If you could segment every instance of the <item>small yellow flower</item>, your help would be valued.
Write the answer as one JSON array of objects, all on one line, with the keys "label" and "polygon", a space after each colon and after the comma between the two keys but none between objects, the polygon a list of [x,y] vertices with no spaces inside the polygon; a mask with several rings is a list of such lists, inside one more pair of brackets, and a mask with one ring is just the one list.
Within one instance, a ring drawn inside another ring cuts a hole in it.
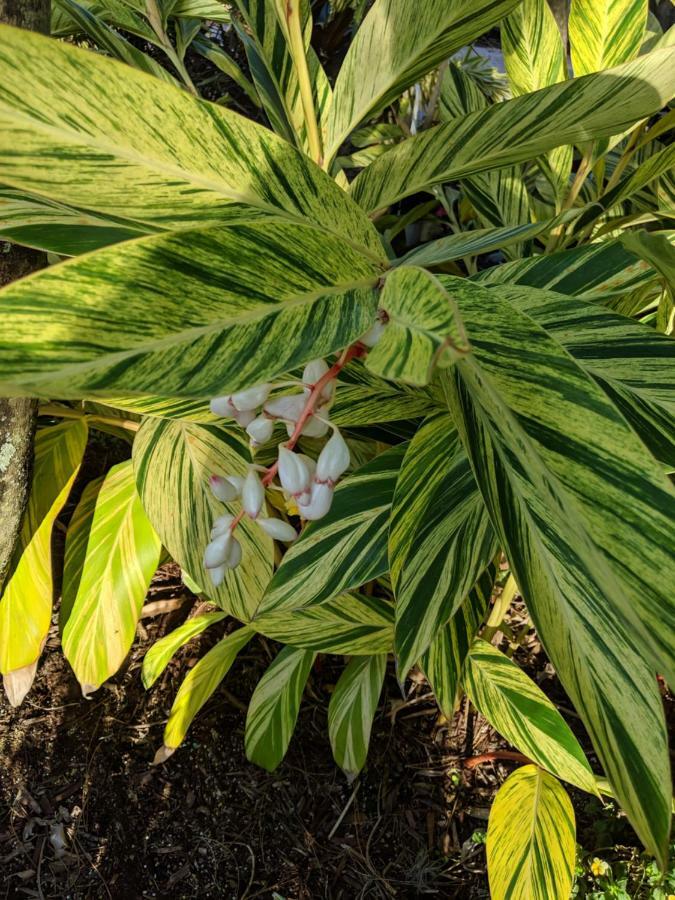
[{"label": "small yellow flower", "polygon": [[594,877],[598,878],[607,875],[610,871],[610,865],[605,861],[595,857],[590,866],[590,870]]}]

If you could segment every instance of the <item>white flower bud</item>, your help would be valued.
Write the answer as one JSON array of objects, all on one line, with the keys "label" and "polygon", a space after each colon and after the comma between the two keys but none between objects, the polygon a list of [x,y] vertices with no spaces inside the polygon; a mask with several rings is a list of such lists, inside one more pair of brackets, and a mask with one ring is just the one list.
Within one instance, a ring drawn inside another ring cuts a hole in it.
[{"label": "white flower bud", "polygon": [[264,407],[264,412],[269,416],[273,418],[293,422],[297,422],[303,412],[305,404],[305,399],[303,395],[296,394],[275,398],[267,402]]},{"label": "white flower bud", "polygon": [[305,385],[311,387],[323,377],[329,370],[328,364],[322,359],[317,359],[308,363],[303,370],[302,380]]},{"label": "white flower bud", "polygon": [[310,474],[310,480],[313,480],[316,470],[316,461],[310,457],[304,454],[296,453],[295,455],[301,459],[305,464]]},{"label": "white flower bud", "polygon": [[263,506],[265,493],[264,488],[258,475],[254,469],[249,469],[242,491],[242,504],[245,511],[251,518],[255,519],[259,514]]},{"label": "white flower bud", "polygon": [[243,476],[235,475],[229,475],[225,478],[236,490],[237,497],[240,497],[243,490],[245,479]]},{"label": "white flower bud", "polygon": [[230,568],[234,569],[240,564],[242,556],[242,548],[240,543],[236,538],[232,537],[228,548],[228,552],[226,561],[226,565]]},{"label": "white flower bud", "polygon": [[237,499],[240,493],[230,479],[215,475],[209,476],[209,485],[214,496],[222,502],[229,503]]},{"label": "white flower bud", "polygon": [[328,483],[321,483],[315,482],[312,486],[310,502],[305,505],[298,503],[298,508],[302,517],[308,520],[317,520],[323,518],[329,511],[332,503],[333,495],[333,486]]},{"label": "white flower bud", "polygon": [[298,537],[297,533],[293,527],[288,523],[279,519],[273,518],[259,518],[257,522],[269,536],[276,540],[287,542],[292,542]]},{"label": "white flower bud", "polygon": [[209,577],[214,586],[217,587],[223,582],[228,566],[223,564],[223,565],[213,568],[208,570]]},{"label": "white flower bud", "polygon": [[211,413],[217,416],[229,418],[234,418],[237,412],[237,410],[233,404],[230,396],[222,396],[212,399],[210,402],[210,409]]},{"label": "white flower bud", "polygon": [[264,403],[269,395],[272,385],[266,383],[234,393],[231,397],[231,402],[238,411],[248,411],[255,410]]},{"label": "white flower bud", "polygon": [[234,519],[234,516],[230,515],[224,515],[219,517],[214,521],[210,536],[212,540],[225,534],[229,530],[230,526]]},{"label": "white flower bud", "polygon": [[229,530],[224,534],[222,534],[211,541],[206,548],[204,555],[204,566],[208,569],[214,569],[226,564],[228,556],[229,546],[232,536]]},{"label": "white flower bud", "polygon": [[258,445],[265,444],[272,436],[274,429],[274,421],[264,415],[260,415],[249,424],[246,430],[254,445]]},{"label": "white flower bud", "polygon": [[309,490],[311,479],[311,474],[302,456],[294,453],[282,444],[279,447],[279,478],[284,489],[293,496],[298,496]]},{"label": "white flower bud", "polygon": [[322,450],[318,458],[315,478],[316,482],[326,482],[334,484],[349,466],[350,462],[350,455],[348,447],[337,428],[335,428],[332,436]]},{"label": "white flower bud", "polygon": [[236,411],[236,415],[234,415],[234,418],[241,427],[246,428],[253,422],[256,417],[255,411]]},{"label": "white flower bud", "polygon": [[378,320],[364,335],[359,338],[360,343],[361,343],[368,347],[372,347],[376,345],[382,336],[385,330],[386,324]]},{"label": "white flower bud", "polygon": [[[310,416],[303,427],[301,434],[304,436],[312,438],[320,438],[325,436],[328,432],[330,427],[328,423],[320,420],[314,416]],[[287,425],[287,432],[290,438],[294,432],[294,425]]]}]

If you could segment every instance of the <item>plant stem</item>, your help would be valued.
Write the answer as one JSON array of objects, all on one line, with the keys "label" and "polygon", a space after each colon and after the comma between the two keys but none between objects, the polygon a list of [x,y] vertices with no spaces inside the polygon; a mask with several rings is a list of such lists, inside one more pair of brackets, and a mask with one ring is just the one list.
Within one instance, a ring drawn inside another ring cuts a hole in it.
[{"label": "plant stem", "polygon": [[323,162],[323,154],[321,136],[319,131],[312,87],[302,29],[299,0],[282,0],[285,4],[285,13],[290,49],[295,66],[299,86],[310,156],[320,166]]},{"label": "plant stem", "polygon": [[501,594],[494,604],[482,635],[483,639],[490,642],[498,630],[518,590],[514,577],[510,574],[505,584]]},{"label": "plant stem", "polygon": [[[583,185],[591,171],[592,167],[591,161],[592,159],[593,148],[592,146],[587,149],[580,163],[570,190],[561,208],[561,212],[571,209],[575,202]],[[545,252],[550,253],[555,250],[564,232],[565,226],[562,223],[552,230]]]},{"label": "plant stem", "polygon": [[502,751],[495,751],[479,755],[463,761],[464,767],[472,769],[485,763],[500,760],[506,760],[526,764],[531,764],[534,762],[524,755],[517,752],[504,750]]},{"label": "plant stem", "polygon": [[88,421],[117,426],[127,430],[136,431],[140,428],[140,423],[132,420],[103,416],[87,413],[83,410],[79,410],[57,404],[51,404],[47,403],[40,406],[37,414],[72,419],[84,418]]},{"label": "plant stem", "polygon": [[186,69],[184,63],[177,54],[165,29],[162,20],[162,15],[156,0],[146,0],[146,13],[149,23],[160,41],[164,52],[178,72],[186,87],[197,98],[199,94]]}]

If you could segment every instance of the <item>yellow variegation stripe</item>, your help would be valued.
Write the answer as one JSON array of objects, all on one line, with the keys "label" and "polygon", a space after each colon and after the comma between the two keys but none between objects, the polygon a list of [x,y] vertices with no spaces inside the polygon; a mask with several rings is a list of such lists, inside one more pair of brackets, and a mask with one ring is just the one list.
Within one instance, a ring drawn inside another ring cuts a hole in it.
[{"label": "yellow variegation stripe", "polygon": [[330,413],[331,420],[340,427],[366,426],[377,423],[403,421],[422,418],[439,406],[445,406],[442,397],[435,399],[433,389],[418,389],[399,382],[388,381],[375,375],[359,360],[355,360],[340,373],[335,393],[335,400]]},{"label": "yellow variegation stripe", "polygon": [[115,673],[124,660],[132,644],[139,615],[152,577],[159,563],[161,542],[146,516],[137,493],[131,461],[129,460],[110,469],[97,492],[92,510],[90,502],[77,507],[69,526],[66,542],[63,589],[64,602],[70,610],[63,627],[62,642],[64,653],[85,693],[94,690]]},{"label": "yellow variegation stripe", "polygon": [[568,900],[573,883],[576,848],[575,840],[576,832],[574,809],[566,792],[557,780],[536,766],[526,766],[515,771],[501,787],[492,805],[488,825],[486,846],[490,889],[492,900]]},{"label": "yellow variegation stripe", "polygon": [[144,686],[147,689],[151,687],[163,672],[175,653],[190,640],[201,633],[207,628],[225,618],[227,614],[223,612],[210,612],[200,615],[191,617],[153,644],[144,656],[142,668],[142,678]]},{"label": "yellow variegation stripe", "polygon": [[389,559],[392,583],[396,600],[396,623],[395,644],[400,677],[404,677],[432,643],[438,633],[459,608],[482,572],[497,552],[498,545],[470,465],[451,418],[447,413],[440,412],[425,421],[409,444],[396,484],[389,534]]},{"label": "yellow variegation stripe", "polygon": [[10,284],[0,292],[0,306],[4,327],[0,339],[0,382],[8,393],[21,391],[49,396],[74,397],[131,393],[145,393],[198,398],[211,397],[274,378],[319,356],[344,348],[375,322],[377,270],[364,255],[310,227],[275,224],[240,225],[148,236],[67,261]]},{"label": "yellow variegation stripe", "polygon": [[164,732],[163,740],[165,748],[174,749],[181,744],[193,719],[215,691],[233,664],[239,652],[250,640],[254,633],[249,627],[243,627],[219,641],[188,673],[181,684],[172,706],[169,719]]},{"label": "yellow variegation stripe", "polygon": [[146,419],[136,437],[133,449],[133,459],[139,493],[146,513],[173,559],[180,564],[207,597],[241,621],[250,621],[272,572],[273,542],[252,520],[244,519],[237,529],[237,539],[242,543],[242,563],[235,570],[228,570],[223,583],[218,588],[214,588],[203,565],[203,556],[214,520],[226,512],[236,515],[240,505],[227,507],[213,497],[208,481],[210,475],[245,475],[250,461],[250,455],[243,431],[218,425],[201,425],[170,420]]},{"label": "yellow variegation stripe", "polygon": [[574,79],[493,106],[465,117],[433,128],[403,142],[378,159],[352,182],[351,194],[364,209],[371,212],[381,209],[407,196],[454,179],[532,159],[558,146],[583,142],[622,132],[636,122],[660,110],[675,94],[675,50],[668,48],[649,53],[637,59],[601,73]]},{"label": "yellow variegation stripe", "polygon": [[366,357],[366,367],[381,377],[417,385],[425,385],[430,381],[435,366],[446,367],[470,350],[461,320],[451,295],[447,293],[434,275],[416,266],[402,265],[389,273],[379,300],[379,309],[386,314],[387,323],[379,340]]},{"label": "yellow variegation stripe", "polygon": [[408,0],[376,0],[366,16],[349,48],[336,81],[333,100],[327,119],[326,160],[331,161],[348,135],[360,122],[376,113],[397,97],[408,87],[458,49],[487,31],[514,7],[519,0],[419,0],[413,4]]},{"label": "yellow variegation stripe", "polygon": [[334,759],[352,781],[365,765],[372,726],[386,671],[387,654],[379,654],[352,659],[338,680],[328,708],[328,729]]},{"label": "yellow variegation stripe", "polygon": [[247,714],[245,739],[246,755],[249,760],[270,771],[276,769],[286,753],[296,723],[303,692],[316,655],[311,651],[286,647],[276,657],[259,682],[251,698]]},{"label": "yellow variegation stripe", "polygon": [[259,614],[307,607],[324,602],[349,589],[358,587],[387,571],[387,536],[391,506],[397,474],[406,448],[404,443],[383,453],[347,477],[337,486],[330,511],[324,518],[307,526],[298,540],[291,546],[268,586],[261,604]]},{"label": "yellow variegation stripe", "polygon": [[50,626],[53,595],[51,541],[53,524],[67,498],[80,466],[87,439],[87,426],[83,418],[40,430],[36,436],[31,490],[10,572],[0,603],[0,672],[5,675],[36,662]]},{"label": "yellow variegation stripe", "polygon": [[574,735],[554,705],[537,685],[508,657],[485,640],[476,639],[470,649],[462,671],[462,683],[473,704],[499,733],[520,751],[549,772],[590,793],[597,794],[594,776],[583,751]]},{"label": "yellow variegation stripe", "polygon": [[569,18],[569,35],[573,68],[576,75],[583,75],[611,67],[632,59],[638,54],[644,37],[648,11],[648,0],[572,0]]},{"label": "yellow variegation stripe", "polygon": [[117,61],[29,32],[0,25],[0,82],[6,86],[0,97],[0,167],[4,184],[109,217],[136,227],[187,228],[219,222],[237,209],[249,215],[278,216],[288,221],[309,223],[346,241],[365,246],[376,258],[383,259],[381,244],[373,226],[321,169],[272,132],[229,110],[191,97],[185,92]]}]

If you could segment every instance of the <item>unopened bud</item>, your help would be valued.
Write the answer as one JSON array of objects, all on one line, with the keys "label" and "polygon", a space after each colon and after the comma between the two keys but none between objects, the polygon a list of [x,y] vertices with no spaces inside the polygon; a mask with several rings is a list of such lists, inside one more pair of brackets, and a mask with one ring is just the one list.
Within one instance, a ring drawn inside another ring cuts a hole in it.
[{"label": "unopened bud", "polygon": [[316,482],[328,482],[333,485],[350,465],[350,455],[348,447],[337,428],[335,428],[333,434],[322,450],[318,458],[315,478]]},{"label": "unopened bud", "polygon": [[209,485],[214,496],[222,502],[229,503],[237,499],[240,493],[230,479],[215,475],[209,476]]},{"label": "unopened bud", "polygon": [[259,515],[264,501],[264,488],[258,475],[254,469],[249,469],[242,491],[242,504],[247,515],[254,519]]},{"label": "unopened bud", "polygon": [[[328,432],[330,427],[328,423],[319,419],[315,416],[310,416],[307,420],[302,429],[301,434],[306,437],[315,438],[320,438],[325,436]],[[287,432],[290,438],[295,429],[291,426],[287,426]]]},{"label": "unopened bud", "polygon": [[226,564],[228,556],[230,542],[232,538],[229,528],[225,533],[214,538],[207,546],[204,555],[204,566],[208,569],[214,569]]},{"label": "unopened bud", "polygon": [[333,495],[333,486],[326,482],[322,483],[314,482],[312,486],[310,502],[306,505],[298,504],[300,515],[307,520],[317,520],[323,518],[329,511],[332,503]]},{"label": "unopened bud", "polygon": [[265,444],[271,439],[274,429],[274,421],[266,416],[262,415],[255,418],[248,426],[246,430],[253,444],[258,445]]},{"label": "unopened bud", "polygon": [[237,392],[231,396],[231,401],[235,408],[240,411],[249,411],[257,409],[266,401],[271,389],[271,384],[266,383]]},{"label": "unopened bud", "polygon": [[228,568],[230,568],[224,564],[222,565],[208,570],[209,577],[214,587],[218,587],[223,581]]},{"label": "unopened bud", "polygon": [[328,364],[322,359],[317,359],[308,363],[303,370],[302,380],[305,385],[311,387],[323,377],[329,370]]},{"label": "unopened bud", "polygon": [[273,518],[259,518],[257,522],[269,536],[276,540],[287,542],[292,542],[298,537],[297,533],[293,527],[288,523],[279,519]]},{"label": "unopened bud", "polygon": [[386,324],[378,320],[364,335],[360,337],[359,342],[370,348],[376,345],[382,336],[386,327]]},{"label": "unopened bud", "polygon": [[234,569],[240,564],[242,556],[242,548],[240,543],[236,538],[232,537],[228,548],[228,552],[226,561],[226,565],[230,568]]},{"label": "unopened bud", "polygon": [[215,415],[228,418],[232,418],[245,429],[255,417],[255,413],[250,411],[241,411],[235,407],[230,396],[225,396],[216,398],[210,401],[210,411]]},{"label": "unopened bud", "polygon": [[279,478],[284,489],[293,496],[298,496],[309,490],[311,479],[311,474],[302,456],[294,453],[284,446],[279,445]]},{"label": "unopened bud", "polygon": [[214,521],[210,536],[212,540],[225,534],[229,530],[234,518],[232,515],[223,515]]},{"label": "unopened bud", "polygon": [[303,395],[296,394],[275,398],[267,402],[264,407],[264,411],[269,417],[286,421],[295,422],[299,419],[303,411],[305,404],[305,399]]}]

